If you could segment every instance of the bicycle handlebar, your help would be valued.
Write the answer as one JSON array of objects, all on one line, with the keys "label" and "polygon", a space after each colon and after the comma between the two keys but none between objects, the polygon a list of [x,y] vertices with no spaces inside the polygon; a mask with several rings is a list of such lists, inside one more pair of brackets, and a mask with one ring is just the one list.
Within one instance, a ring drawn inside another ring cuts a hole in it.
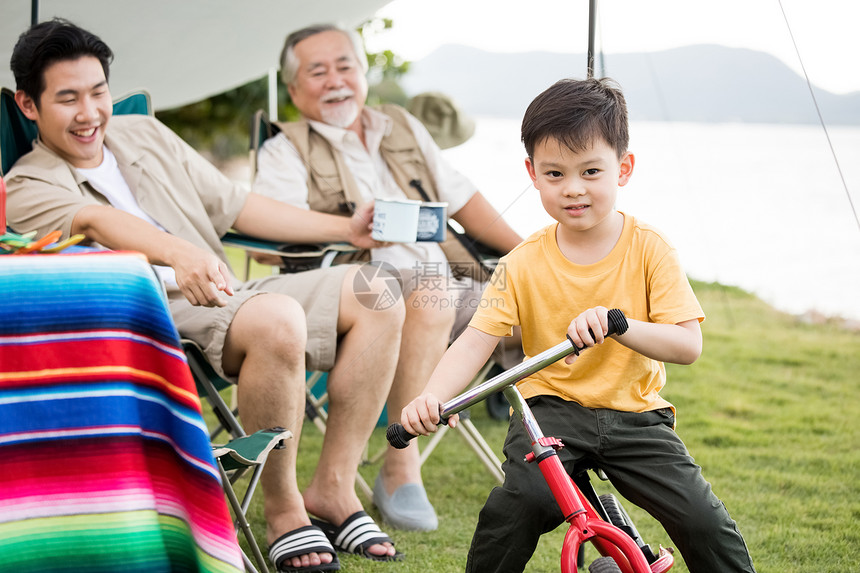
[{"label": "bicycle handlebar", "polygon": [[[568,335],[566,340],[558,345],[502,373],[443,404],[439,411],[444,425],[448,417],[465,409],[493,394],[572,353],[579,354],[585,347],[576,347]],[[407,447],[410,440],[417,436],[406,431],[400,423],[394,423],[387,428],[386,439],[395,449],[402,449]],[[623,334],[627,331],[628,325],[626,318],[622,311],[618,309],[611,309],[608,313],[608,330],[606,336]],[[589,329],[589,333],[593,336],[593,332]]]}]

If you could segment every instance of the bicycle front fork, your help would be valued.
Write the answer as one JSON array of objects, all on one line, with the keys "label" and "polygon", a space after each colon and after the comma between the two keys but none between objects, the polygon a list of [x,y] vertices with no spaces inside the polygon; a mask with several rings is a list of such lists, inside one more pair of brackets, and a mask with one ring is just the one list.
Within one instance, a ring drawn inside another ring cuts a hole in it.
[{"label": "bicycle front fork", "polygon": [[600,554],[612,558],[624,573],[661,573],[671,568],[672,556],[668,554],[668,559],[658,560],[656,569],[649,565],[639,547],[632,538],[618,528],[600,518],[596,511],[584,497],[562,465],[557,453],[564,445],[556,438],[544,436],[525,400],[514,385],[504,389],[505,396],[522,423],[530,440],[532,451],[526,455],[526,462],[537,462],[543,476],[569,525],[562,550],[561,563],[562,573],[575,573],[577,569],[577,557],[580,545],[587,541],[591,542]]}]

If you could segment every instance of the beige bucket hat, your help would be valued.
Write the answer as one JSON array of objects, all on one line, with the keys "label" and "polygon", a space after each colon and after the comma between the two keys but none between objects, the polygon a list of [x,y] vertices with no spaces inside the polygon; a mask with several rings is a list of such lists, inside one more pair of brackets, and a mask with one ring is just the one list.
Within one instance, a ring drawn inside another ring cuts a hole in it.
[{"label": "beige bucket hat", "polygon": [[429,132],[438,146],[442,149],[454,147],[465,142],[474,134],[475,124],[473,120],[464,114],[449,96],[439,92],[424,92],[413,97],[408,104],[408,111],[422,122]]}]

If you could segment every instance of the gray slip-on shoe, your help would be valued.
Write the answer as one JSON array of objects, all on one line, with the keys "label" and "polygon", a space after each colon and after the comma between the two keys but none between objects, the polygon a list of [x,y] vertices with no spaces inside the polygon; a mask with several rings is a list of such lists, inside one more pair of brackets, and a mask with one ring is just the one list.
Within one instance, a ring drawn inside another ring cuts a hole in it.
[{"label": "gray slip-on shoe", "polygon": [[410,483],[402,485],[389,496],[386,492],[381,475],[377,475],[373,491],[373,502],[379,510],[384,521],[394,527],[402,530],[419,531],[432,531],[438,529],[438,519],[434,509],[430,502],[422,485],[415,483]]}]

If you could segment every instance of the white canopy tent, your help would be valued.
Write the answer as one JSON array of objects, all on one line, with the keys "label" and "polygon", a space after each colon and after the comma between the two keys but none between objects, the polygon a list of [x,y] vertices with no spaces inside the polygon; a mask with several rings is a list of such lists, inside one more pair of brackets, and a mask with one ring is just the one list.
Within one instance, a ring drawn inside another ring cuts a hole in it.
[{"label": "white canopy tent", "polygon": [[[286,35],[293,30],[315,23],[334,22],[353,27],[371,16],[390,0],[148,0],[144,2],[129,0],[39,0],[38,17],[41,22],[56,17],[65,18],[101,37],[115,52],[110,81],[112,91],[116,96],[142,87],[149,91],[156,109],[167,109],[197,101],[256,79],[279,67],[278,58]],[[3,0],[0,18],[0,86],[15,89],[15,83],[9,65],[12,50],[20,34],[31,25],[31,0]]]}]

